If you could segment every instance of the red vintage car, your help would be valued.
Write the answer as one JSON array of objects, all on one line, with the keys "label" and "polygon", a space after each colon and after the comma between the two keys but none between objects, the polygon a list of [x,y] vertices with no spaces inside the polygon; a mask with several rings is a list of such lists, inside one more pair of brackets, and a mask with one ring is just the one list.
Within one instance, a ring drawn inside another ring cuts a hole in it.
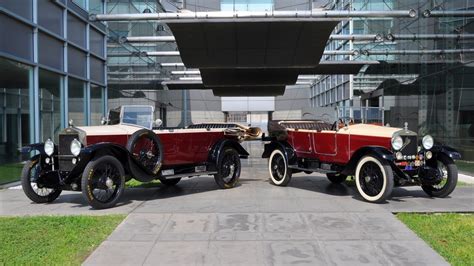
[{"label": "red vintage car", "polygon": [[397,128],[364,124],[354,124],[347,120],[342,119],[332,124],[321,121],[270,121],[269,126],[269,136],[263,139],[269,141],[265,146],[262,158],[269,158],[269,171],[271,182],[278,186],[286,186],[290,181],[293,173],[302,172],[309,173],[316,172],[325,173],[330,181],[334,183],[340,183],[346,180],[347,176],[355,176],[356,189],[364,199],[370,202],[382,202],[390,196],[394,186],[407,185],[420,185],[428,195],[438,197],[446,197],[456,188],[458,173],[454,160],[461,158],[460,154],[450,147],[436,144],[430,135],[419,137],[416,133],[405,128]]},{"label": "red vintage car", "polygon": [[182,177],[213,175],[219,188],[231,188],[235,186],[240,176],[240,158],[247,158],[249,154],[239,143],[246,139],[259,137],[261,133],[260,128],[250,128],[235,124],[218,123],[208,124],[197,124],[181,129],[172,129],[160,128],[162,122],[153,120],[154,109],[150,106],[123,106],[109,112],[108,119],[103,121],[103,126],[76,127],[71,125],[59,134],[57,146],[52,140],[24,147],[23,151],[28,153],[37,152],[24,167],[21,178],[23,190],[32,201],[42,203],[54,201],[60,194],[62,190],[80,191],[91,206],[98,209],[113,207],[122,195],[126,180],[133,178],[143,182],[147,182],[157,179],[163,184],[169,186],[176,185]]}]

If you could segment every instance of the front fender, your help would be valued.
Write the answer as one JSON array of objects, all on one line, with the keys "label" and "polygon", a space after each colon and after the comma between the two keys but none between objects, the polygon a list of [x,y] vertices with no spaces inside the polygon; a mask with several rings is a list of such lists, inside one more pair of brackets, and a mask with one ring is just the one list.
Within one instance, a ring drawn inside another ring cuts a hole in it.
[{"label": "front fender", "polygon": [[434,156],[436,157],[440,154],[443,154],[449,157],[454,160],[458,160],[462,158],[461,154],[456,150],[455,149],[448,146],[440,145],[436,145],[430,150],[432,151]]},{"label": "front fender", "polygon": [[382,160],[387,160],[391,165],[394,160],[395,162],[395,157],[393,153],[389,150],[384,147],[378,146],[368,146],[362,148],[358,150],[352,155],[350,160],[346,165],[341,173],[345,175],[353,175],[357,166],[357,164],[363,156],[370,155],[374,156]]},{"label": "front fender", "polygon": [[[44,143],[33,143],[35,144],[30,144],[25,146],[21,148],[21,153],[25,153],[23,154],[29,153],[34,151],[38,151],[41,154],[45,154],[44,149]],[[57,145],[55,145],[55,152],[57,149]]]}]

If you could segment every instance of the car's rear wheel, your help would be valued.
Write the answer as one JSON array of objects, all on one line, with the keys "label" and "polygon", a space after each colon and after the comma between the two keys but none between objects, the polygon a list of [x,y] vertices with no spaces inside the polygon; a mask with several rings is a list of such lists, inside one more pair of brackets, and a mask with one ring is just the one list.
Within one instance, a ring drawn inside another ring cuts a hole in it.
[{"label": "car's rear wheel", "polygon": [[436,161],[436,165],[434,165],[442,175],[442,179],[439,184],[435,185],[422,185],[422,189],[430,196],[435,197],[446,197],[453,192],[457,184],[458,176],[458,172],[457,167],[452,159],[443,155],[439,155]]},{"label": "car's rear wheel", "polygon": [[221,157],[218,162],[217,169],[218,169],[218,173],[214,175],[215,181],[220,188],[224,189],[233,188],[238,182],[240,177],[241,169],[240,157],[238,152],[232,148],[225,148]]},{"label": "car's rear wheel", "polygon": [[372,156],[364,156],[358,163],[356,170],[356,186],[361,196],[366,200],[370,202],[379,203],[384,201],[391,195],[394,185],[394,181],[392,169],[388,163]]},{"label": "car's rear wheel", "polygon": [[279,186],[286,186],[290,182],[292,175],[292,170],[288,168],[288,163],[286,157],[280,149],[275,149],[271,154],[269,160],[269,169],[270,179],[273,184]]},{"label": "car's rear wheel", "polygon": [[181,178],[175,178],[173,179],[164,179],[159,181],[164,185],[169,186],[174,186],[180,182]]},{"label": "car's rear wheel", "polygon": [[160,139],[152,130],[142,129],[132,134],[127,144],[127,149],[130,153],[131,156],[129,166],[133,176],[136,179],[143,182],[149,182],[157,178],[158,173],[161,168],[163,159],[163,148]]},{"label": "car's rear wheel", "polygon": [[36,203],[46,203],[54,201],[61,194],[62,190],[55,188],[48,188],[46,187],[38,181],[41,171],[41,166],[39,162],[40,158],[39,156],[35,156],[25,164],[22,170],[21,175],[21,184],[24,192],[27,197],[31,200]]},{"label": "car's rear wheel", "polygon": [[344,182],[347,178],[347,176],[339,173],[327,173],[326,175],[328,179],[329,180],[333,183],[338,184]]},{"label": "car's rear wheel", "polygon": [[107,155],[98,158],[88,163],[83,173],[81,185],[82,185],[82,194],[91,206],[96,209],[102,209],[114,207],[122,194],[123,194],[125,181],[125,177],[124,170],[120,162],[114,157]]}]

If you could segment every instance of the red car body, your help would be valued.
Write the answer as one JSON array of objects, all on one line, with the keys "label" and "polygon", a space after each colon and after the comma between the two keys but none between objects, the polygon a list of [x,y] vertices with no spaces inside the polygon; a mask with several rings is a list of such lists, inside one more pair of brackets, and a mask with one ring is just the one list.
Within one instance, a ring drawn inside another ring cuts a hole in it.
[{"label": "red car body", "polygon": [[453,160],[462,158],[458,152],[447,146],[436,144],[431,136],[427,135],[419,140],[417,133],[404,128],[397,128],[366,124],[353,124],[340,120],[332,124],[321,121],[270,121],[269,126],[270,137],[263,138],[270,143],[265,144],[265,148],[262,158],[269,158],[269,170],[271,181],[276,185],[285,187],[291,179],[292,173],[303,172],[307,173],[318,172],[325,173],[331,182],[338,183],[343,182],[347,176],[355,176],[357,189],[366,200],[373,202],[381,202],[389,196],[394,185],[419,185],[431,196],[445,197],[453,191],[457,182],[457,171]]}]

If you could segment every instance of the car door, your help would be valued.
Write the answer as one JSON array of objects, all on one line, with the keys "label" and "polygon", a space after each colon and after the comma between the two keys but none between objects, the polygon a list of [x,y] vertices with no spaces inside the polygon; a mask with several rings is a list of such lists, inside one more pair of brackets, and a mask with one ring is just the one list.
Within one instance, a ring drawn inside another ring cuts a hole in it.
[{"label": "car door", "polygon": [[293,147],[298,156],[302,156],[310,154],[313,152],[312,143],[312,133],[308,131],[298,131],[296,130],[291,132]]},{"label": "car door", "polygon": [[319,131],[313,134],[313,141],[314,145],[315,153],[319,155],[336,155],[337,151],[337,133],[336,131],[328,130],[322,130],[324,131]]}]

